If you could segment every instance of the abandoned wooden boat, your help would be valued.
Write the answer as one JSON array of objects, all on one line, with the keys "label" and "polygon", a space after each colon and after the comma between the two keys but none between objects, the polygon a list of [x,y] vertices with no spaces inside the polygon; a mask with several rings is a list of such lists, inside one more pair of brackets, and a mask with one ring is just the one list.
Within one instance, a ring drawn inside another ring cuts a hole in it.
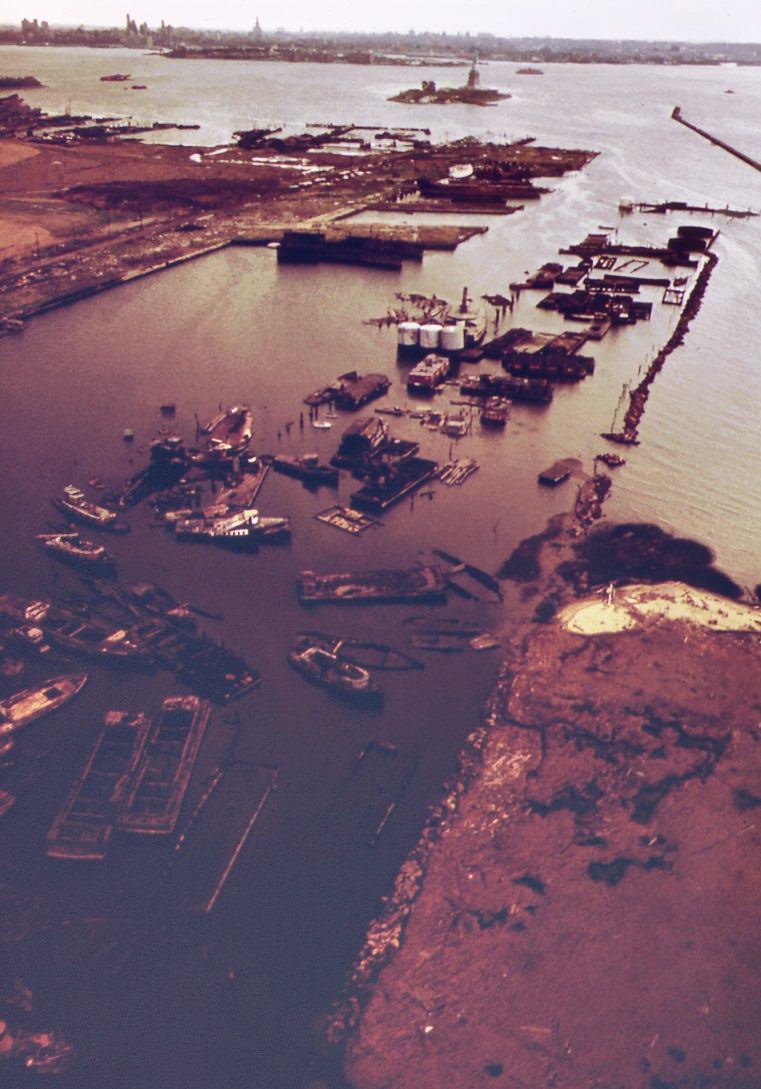
[{"label": "abandoned wooden boat", "polygon": [[21,633],[32,626],[41,633],[41,638],[59,646],[66,650],[94,657],[140,664],[148,658],[147,652],[130,629],[113,628],[74,612],[41,600],[26,600],[4,595],[0,597],[0,615],[8,617],[15,626],[15,631]]},{"label": "abandoned wooden boat", "polygon": [[151,723],[150,717],[143,713],[132,715],[125,711],[106,712],[104,723],[92,751],[53,822],[47,836],[47,855],[53,858],[94,861],[105,859],[118,808],[135,773],[143,753]]},{"label": "abandoned wooden boat", "polygon": [[299,456],[294,456],[283,454],[276,455],[272,458],[271,465],[274,470],[280,473],[294,477],[311,486],[318,486],[322,484],[335,486],[338,482],[339,470],[332,466],[319,464],[319,455],[315,453],[310,453]]},{"label": "abandoned wooden boat", "polygon": [[37,534],[36,537],[48,555],[70,565],[103,574],[112,574],[115,570],[115,559],[104,547],[93,542],[75,532],[57,534]]},{"label": "abandoned wooden boat", "polygon": [[26,689],[0,701],[0,736],[9,734],[42,716],[57,709],[77,695],[87,681],[87,674],[63,675],[48,680],[38,687]]},{"label": "abandoned wooden boat", "polygon": [[232,454],[239,453],[247,447],[252,437],[253,415],[250,407],[246,404],[239,404],[222,411],[209,422],[201,431],[206,437],[208,451],[224,454]]},{"label": "abandoned wooden boat", "polygon": [[220,516],[180,518],[173,523],[175,535],[178,539],[204,541],[231,549],[244,551],[254,549],[264,542],[279,542],[287,540],[291,533],[289,519],[284,517],[264,517],[255,509],[248,509]]},{"label": "abandoned wooden boat", "polygon": [[94,528],[123,533],[129,531],[129,524],[115,512],[91,502],[79,488],[70,484],[64,487],[62,495],[52,498],[53,504],[63,513],[75,520]]},{"label": "abandoned wooden boat", "polygon": [[121,830],[142,835],[167,835],[173,832],[210,716],[210,704],[195,696],[165,698],[158,721],[154,724],[144,750],[142,760],[126,792],[117,817],[117,825]]},{"label": "abandoned wooden boat", "polygon": [[340,636],[317,631],[306,631],[297,634],[297,640],[305,646],[317,645],[346,660],[367,669],[374,669],[386,671],[400,671],[424,668],[424,663],[413,657],[386,644],[366,640],[349,636]]},{"label": "abandoned wooden boat", "polygon": [[338,695],[354,699],[374,701],[382,699],[383,691],[373,680],[368,670],[343,658],[317,643],[311,643],[307,637],[298,640],[288,653],[288,659],[291,665],[310,681],[321,686]]}]

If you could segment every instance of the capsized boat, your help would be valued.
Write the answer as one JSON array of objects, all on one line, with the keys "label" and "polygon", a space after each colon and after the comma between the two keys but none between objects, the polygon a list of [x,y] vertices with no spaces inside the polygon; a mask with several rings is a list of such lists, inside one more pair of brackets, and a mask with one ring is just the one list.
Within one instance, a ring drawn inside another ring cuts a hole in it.
[{"label": "capsized boat", "polygon": [[113,628],[46,601],[20,599],[4,595],[0,597],[0,615],[8,617],[15,625],[16,631],[20,633],[31,625],[42,633],[42,637],[66,650],[101,658],[140,663],[148,656],[144,648],[129,629]]},{"label": "capsized boat", "polygon": [[252,437],[253,415],[249,406],[245,404],[239,404],[222,411],[201,429],[206,438],[207,448],[212,452],[227,454],[239,453],[247,447]]},{"label": "capsized boat", "polygon": [[309,680],[326,688],[336,694],[354,699],[374,701],[382,699],[383,695],[382,689],[374,682],[368,670],[333,653],[318,643],[310,642],[308,637],[301,637],[287,654],[290,664]]},{"label": "capsized boat", "polygon": [[54,711],[77,695],[87,681],[87,674],[64,675],[47,680],[40,687],[26,689],[0,701],[0,736],[8,734],[24,726],[45,714]]},{"label": "capsized boat", "polygon": [[53,504],[62,512],[73,519],[94,528],[123,533],[129,531],[129,524],[115,512],[91,502],[79,488],[70,484],[64,487],[62,495],[52,498]]},{"label": "capsized boat", "polygon": [[115,572],[115,559],[104,547],[93,542],[75,532],[57,534],[37,534],[36,539],[40,541],[46,552],[53,557],[70,565],[96,571],[102,574]]}]

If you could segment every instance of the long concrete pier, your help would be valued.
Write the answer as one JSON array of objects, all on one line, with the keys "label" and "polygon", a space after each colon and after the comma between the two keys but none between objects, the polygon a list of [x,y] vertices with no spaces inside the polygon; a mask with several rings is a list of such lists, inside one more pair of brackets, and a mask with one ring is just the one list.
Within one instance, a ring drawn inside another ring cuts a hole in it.
[{"label": "long concrete pier", "polygon": [[672,119],[682,124],[713,144],[721,148],[746,163],[756,170],[761,171],[761,164],[744,153],[718,138],[684,119],[681,114],[681,110],[679,106],[675,106],[671,114]]}]

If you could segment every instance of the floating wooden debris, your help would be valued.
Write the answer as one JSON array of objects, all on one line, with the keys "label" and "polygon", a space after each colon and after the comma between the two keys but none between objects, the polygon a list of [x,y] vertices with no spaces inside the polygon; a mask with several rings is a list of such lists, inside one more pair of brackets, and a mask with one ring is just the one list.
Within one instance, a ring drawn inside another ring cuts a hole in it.
[{"label": "floating wooden debris", "polygon": [[372,526],[376,526],[381,524],[378,520],[353,508],[335,505],[315,515],[316,520],[353,535],[357,535]]},{"label": "floating wooden debris", "polygon": [[417,758],[400,754],[395,745],[371,740],[362,751],[331,805],[329,814],[339,834],[357,837],[360,843],[371,847],[376,845],[417,769]]},{"label": "floating wooden debris", "polygon": [[[179,836],[167,872],[169,900],[179,908],[203,915],[211,914],[276,784],[279,770],[273,766],[237,759],[224,766],[216,769],[210,778],[202,798]],[[226,861],[220,865],[220,857]]]},{"label": "floating wooden debris", "polygon": [[456,459],[445,464],[438,473],[438,479],[447,486],[455,486],[463,484],[479,467],[478,463],[472,458],[466,458],[464,459]]}]

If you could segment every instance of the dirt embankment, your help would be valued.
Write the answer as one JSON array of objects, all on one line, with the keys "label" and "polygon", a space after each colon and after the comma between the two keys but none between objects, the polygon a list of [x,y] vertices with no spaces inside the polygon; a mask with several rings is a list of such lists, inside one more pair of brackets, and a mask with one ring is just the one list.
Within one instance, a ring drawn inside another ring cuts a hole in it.
[{"label": "dirt embankment", "polygon": [[428,859],[427,875],[407,922],[402,948],[380,975],[347,1051],[345,1074],[356,1089],[462,1089],[491,1084],[520,1089],[554,1086],[569,1089],[756,1089],[761,1072],[761,964],[757,905],[761,888],[757,859],[761,800],[761,651],[752,636],[713,633],[685,624],[653,622],[638,630],[612,636],[575,636],[554,625],[536,630],[514,655],[512,683],[505,684],[477,780],[461,798],[459,812]]}]

